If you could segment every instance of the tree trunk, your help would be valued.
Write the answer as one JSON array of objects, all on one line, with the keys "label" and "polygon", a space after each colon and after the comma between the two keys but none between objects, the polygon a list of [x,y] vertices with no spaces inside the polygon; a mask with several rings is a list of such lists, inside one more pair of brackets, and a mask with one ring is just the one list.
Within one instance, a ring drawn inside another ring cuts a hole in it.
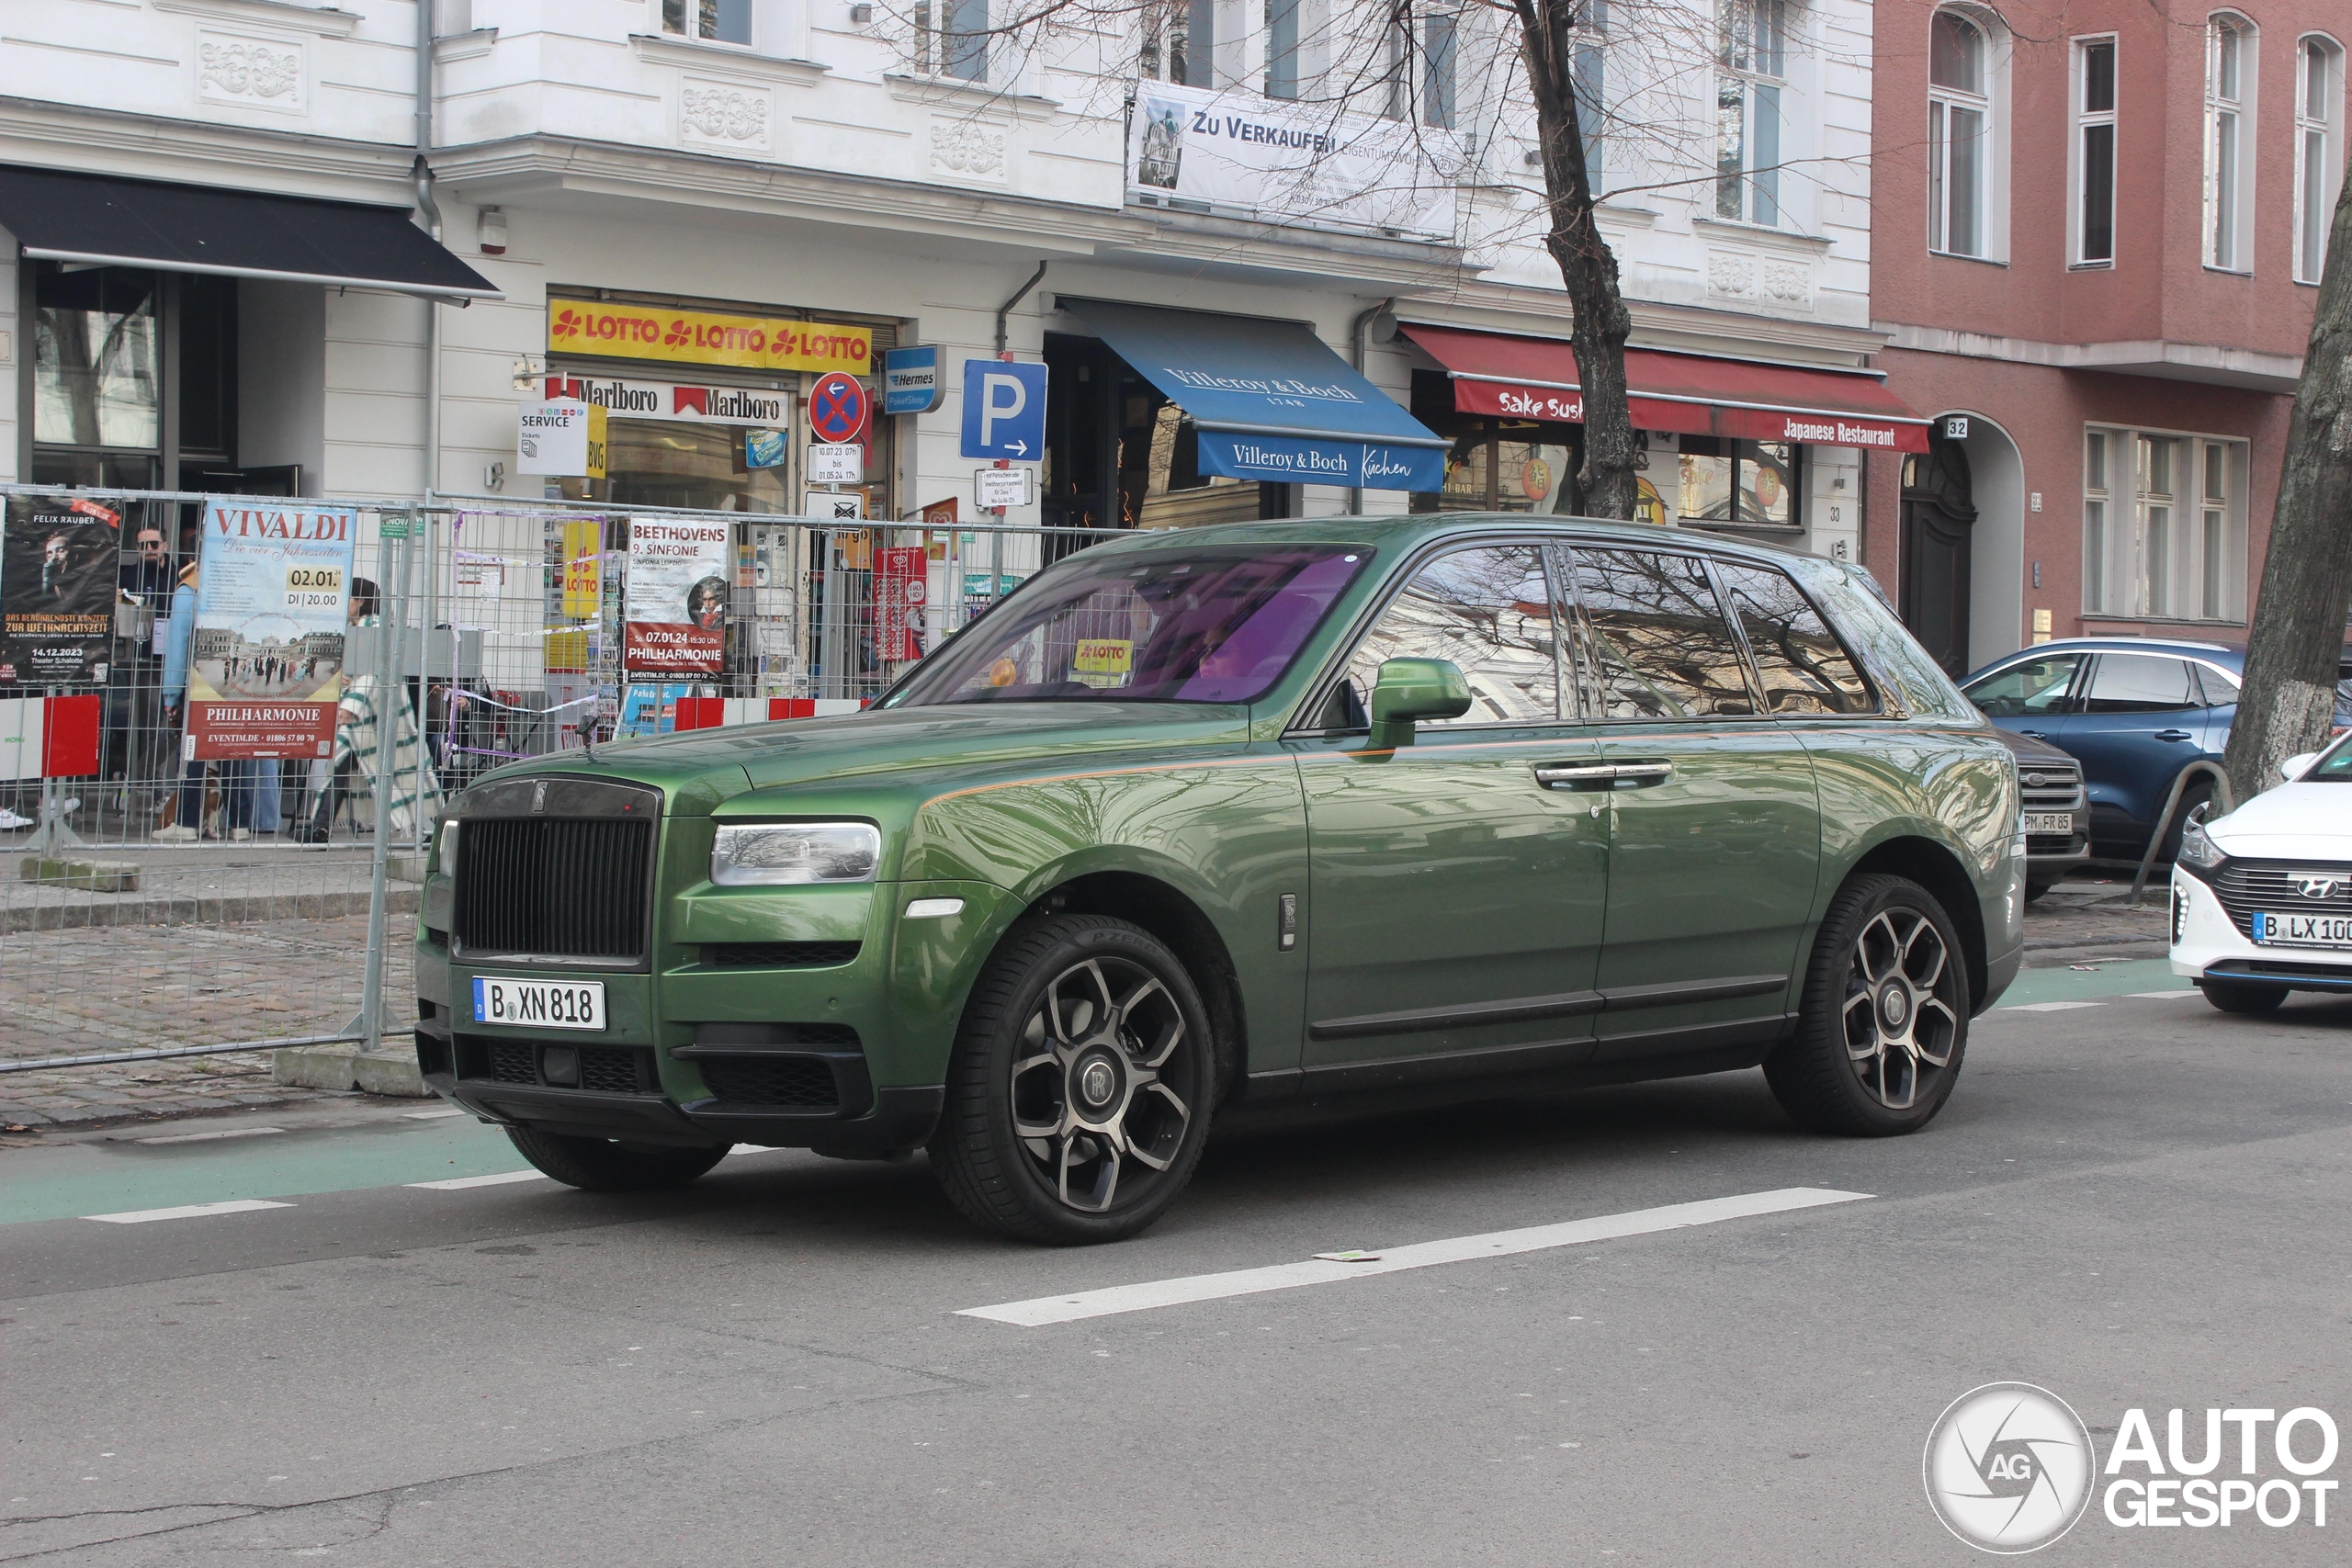
[{"label": "tree trunk", "polygon": [[1571,332],[1583,401],[1583,461],[1574,481],[1577,511],[1597,518],[1631,519],[1636,498],[1636,452],[1629,409],[1623,354],[1632,321],[1621,293],[1617,260],[1597,226],[1574,70],[1577,28],[1591,6],[1573,0],[1513,0],[1521,26],[1521,51],[1536,111],[1548,212],[1546,247],[1560,268],[1572,313]]},{"label": "tree trunk", "polygon": [[2331,727],[2339,664],[2352,603],[2352,179],[2346,179],[2333,217],[2329,250],[2287,445],[2261,590],[2252,621],[2244,684],[2224,763],[2240,801],[2282,782],[2278,766],[2285,758],[2324,745]]}]

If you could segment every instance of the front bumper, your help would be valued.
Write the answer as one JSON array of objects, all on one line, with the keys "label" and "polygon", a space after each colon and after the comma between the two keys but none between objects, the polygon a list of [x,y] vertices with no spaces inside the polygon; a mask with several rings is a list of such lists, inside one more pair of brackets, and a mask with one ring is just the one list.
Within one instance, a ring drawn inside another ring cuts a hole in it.
[{"label": "front bumper", "polygon": [[2280,947],[2256,943],[2237,926],[2210,886],[2177,865],[2172,874],[2170,894],[2171,968],[2176,975],[2192,978],[2286,986],[2292,989],[2329,992],[2352,992],[2352,952]]}]

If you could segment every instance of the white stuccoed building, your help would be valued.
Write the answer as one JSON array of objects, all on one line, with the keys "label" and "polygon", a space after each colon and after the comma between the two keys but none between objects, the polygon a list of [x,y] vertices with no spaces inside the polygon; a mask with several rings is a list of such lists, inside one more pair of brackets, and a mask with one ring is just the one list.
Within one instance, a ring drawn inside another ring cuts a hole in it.
[{"label": "white stuccoed building", "polygon": [[[410,0],[0,0],[0,476],[47,481],[355,495],[540,496],[798,513],[817,489],[892,520],[954,498],[970,518],[977,460],[962,454],[964,362],[1009,355],[1049,367],[1038,502],[1010,520],[1117,526],[1458,506],[1555,511],[1575,457],[1574,367],[1509,45],[1484,9],[1426,5],[1399,37],[1386,7],[1317,0],[1178,0],[1045,38],[982,35],[989,0],[444,0],[424,14]],[[1604,221],[1633,302],[1654,513],[1843,555],[1857,533],[1858,447],[1907,445],[1916,428],[1868,375],[1870,7],[1864,0],[1682,0],[1608,7],[1587,64],[1606,85]],[[873,420],[861,485],[810,479],[811,394],[835,370],[874,387],[887,349],[935,344],[947,389],[936,411]],[[610,406],[611,467],[600,480],[518,475],[518,407],[557,394]],[[1299,387],[1295,418],[1209,406],[1252,376],[1254,355]],[[441,248],[387,231],[431,204]],[[1396,403],[1374,409],[1350,387],[1353,366]],[[1442,494],[1386,488],[1441,471]]]}]

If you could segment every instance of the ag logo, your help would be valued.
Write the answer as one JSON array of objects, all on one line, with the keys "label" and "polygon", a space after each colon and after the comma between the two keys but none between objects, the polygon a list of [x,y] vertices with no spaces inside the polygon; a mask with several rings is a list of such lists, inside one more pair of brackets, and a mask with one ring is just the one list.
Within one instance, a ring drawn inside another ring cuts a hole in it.
[{"label": "ag logo", "polygon": [[2016,1554],[2033,1551],[2061,1538],[2078,1520],[2088,1501],[2097,1463],[2088,1433],[2072,1408],[2048,1391],[2025,1383],[1997,1382],[1970,1391],[1947,1408],[1932,1427],[1922,1461],[1928,1498],[1940,1521],[1963,1541],[1993,1553]]}]

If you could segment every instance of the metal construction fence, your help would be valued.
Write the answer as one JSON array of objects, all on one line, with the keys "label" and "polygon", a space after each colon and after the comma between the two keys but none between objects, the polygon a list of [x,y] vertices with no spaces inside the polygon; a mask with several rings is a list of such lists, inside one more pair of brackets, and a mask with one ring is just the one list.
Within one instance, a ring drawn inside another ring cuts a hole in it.
[{"label": "metal construction fence", "polygon": [[[594,743],[690,728],[854,711],[1022,580],[1105,535],[976,522],[932,525],[498,499],[285,498],[0,486],[13,538],[0,541],[0,606],[22,611],[43,564],[33,519],[62,505],[107,516],[117,542],[110,636],[80,681],[25,680],[0,634],[0,848],[13,852],[0,885],[0,1074],[80,1059],[146,1060],[334,1038],[372,1041],[413,1021],[407,955],[428,838],[448,797],[492,767]],[[238,509],[347,513],[355,540],[342,640],[195,626],[209,524]],[[334,657],[344,671],[333,733],[274,756],[200,757],[191,690],[266,702],[313,691]]]}]

